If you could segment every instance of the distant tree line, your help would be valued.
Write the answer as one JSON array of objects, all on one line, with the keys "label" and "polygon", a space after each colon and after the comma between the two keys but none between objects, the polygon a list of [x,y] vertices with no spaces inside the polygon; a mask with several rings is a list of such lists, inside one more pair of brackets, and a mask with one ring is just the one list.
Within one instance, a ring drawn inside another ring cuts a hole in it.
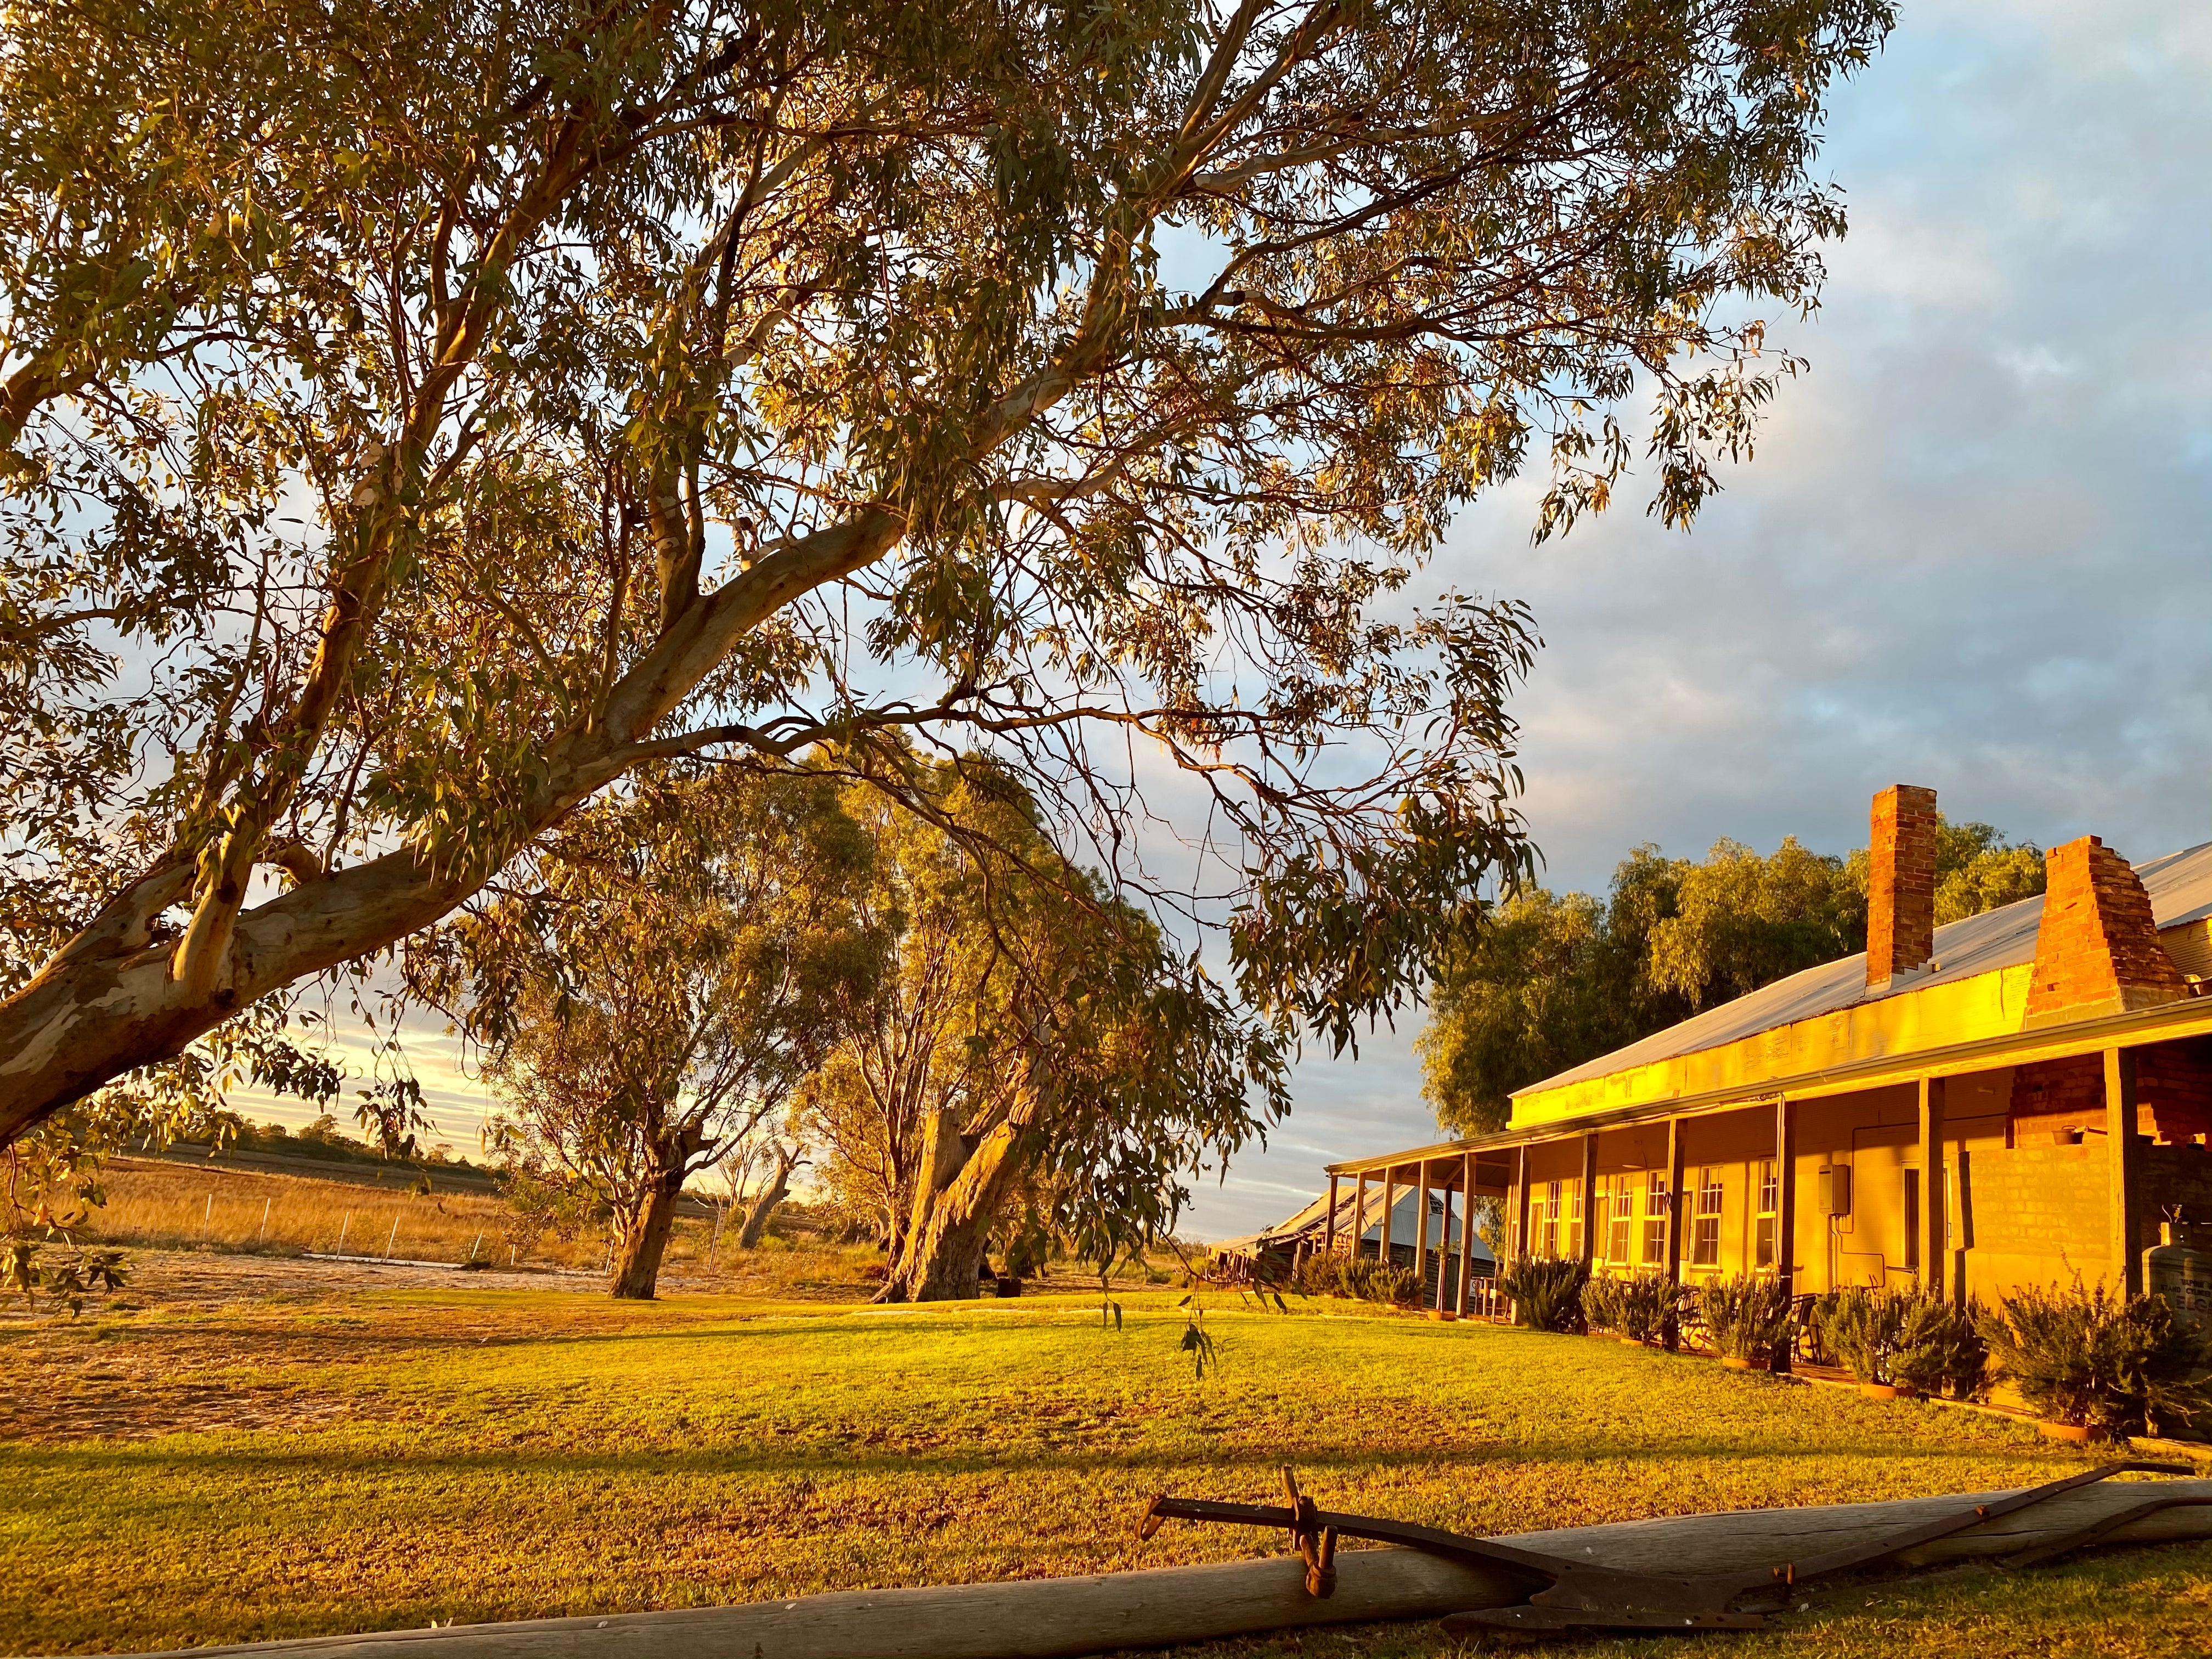
[{"label": "distant tree line", "polygon": [[401,1154],[344,1133],[333,1115],[325,1111],[308,1123],[294,1129],[275,1121],[259,1123],[240,1117],[215,1124],[210,1137],[224,1150],[349,1164],[385,1164],[398,1159],[414,1166],[453,1168],[475,1171],[478,1167],[443,1143]]},{"label": "distant tree line", "polygon": [[[1469,916],[1440,964],[1429,1024],[1419,1041],[1428,1098],[1447,1131],[1467,1135],[1504,1127],[1510,1093],[1797,972],[1866,949],[1868,855],[1863,848],[1843,857],[1814,853],[1790,836],[1769,856],[1731,839],[1717,842],[1702,861],[1669,858],[1647,842],[1618,864],[1607,898],[1528,885]],[[2033,843],[2014,843],[1988,823],[1943,822],[1938,835],[1936,916],[1938,926],[2043,892],[2043,854]]]}]

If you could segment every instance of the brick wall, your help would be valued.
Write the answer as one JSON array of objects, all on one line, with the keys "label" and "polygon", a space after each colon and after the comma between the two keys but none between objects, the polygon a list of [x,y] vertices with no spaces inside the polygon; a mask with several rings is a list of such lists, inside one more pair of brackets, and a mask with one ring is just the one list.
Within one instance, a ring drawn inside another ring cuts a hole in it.
[{"label": "brick wall", "polygon": [[2064,1261],[2090,1267],[2092,1279],[2107,1255],[2108,1170],[2102,1142],[2078,1146],[2046,1146],[1972,1151],[1967,1159],[1966,1184],[1969,1235],[1975,1250],[2048,1259],[2051,1281],[2063,1276]]},{"label": "brick wall", "polygon": [[2180,1209],[2183,1219],[2201,1228],[2212,1224],[2212,1149],[2201,1145],[2156,1146],[2145,1149],[2142,1173],[2142,1209],[2144,1237],[2139,1243],[2143,1249],[2156,1242],[2158,1224]]},{"label": "brick wall", "polygon": [[1933,955],[1935,873],[1938,825],[1936,791],[1923,787],[1896,784],[1875,796],[1870,814],[1867,976],[1869,986],[1886,985],[1896,974],[1922,967]]},{"label": "brick wall", "polygon": [[2085,1129],[2102,1130],[2106,1120],[2101,1056],[2095,1054],[2021,1065],[2014,1073],[2010,1108],[2012,1146],[2019,1148],[2073,1145],[2080,1141]]},{"label": "brick wall", "polygon": [[[2077,1144],[2087,1134],[2101,1134],[2106,1126],[2102,1055],[2094,1054],[2022,1065],[2014,1071],[2011,1094],[2009,1143],[2016,1147]],[[2188,1142],[2212,1133],[2212,1042],[2192,1038],[2136,1048],[2140,1133],[2166,1144]]]},{"label": "brick wall", "polygon": [[2142,1131],[2167,1144],[2187,1142],[2212,1133],[2212,1040],[2198,1038],[2153,1045],[2137,1050],[2140,1126]]}]

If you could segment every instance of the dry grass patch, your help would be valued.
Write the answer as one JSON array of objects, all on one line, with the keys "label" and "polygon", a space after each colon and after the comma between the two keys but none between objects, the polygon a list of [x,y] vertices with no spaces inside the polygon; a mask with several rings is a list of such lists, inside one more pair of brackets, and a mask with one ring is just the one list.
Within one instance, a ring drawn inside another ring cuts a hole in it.
[{"label": "dry grass patch", "polygon": [[102,1178],[107,1198],[85,1229],[86,1237],[131,1247],[361,1255],[459,1263],[471,1256],[496,1262],[578,1267],[595,1262],[604,1252],[599,1241],[521,1240],[512,1233],[509,1206],[495,1195],[436,1189],[426,1194],[410,1189],[415,1175],[394,1168],[381,1183],[305,1176],[149,1159],[120,1159],[112,1162]]},{"label": "dry grass patch", "polygon": [[[377,1259],[552,1270],[592,1276],[605,1267],[606,1242],[595,1233],[568,1240],[519,1234],[505,1200],[483,1193],[453,1190],[433,1176],[428,1194],[412,1189],[415,1172],[393,1168],[381,1182],[315,1177],[155,1159],[128,1158],[112,1161],[103,1177],[107,1200],[82,1231],[85,1239],[137,1249],[287,1255],[343,1254]],[[718,1241],[712,1220],[696,1216],[678,1218],[665,1256],[665,1279],[671,1288],[779,1297],[854,1299],[880,1283],[881,1254],[867,1245],[834,1248],[772,1234],[752,1251],[734,1249],[735,1216]]]}]

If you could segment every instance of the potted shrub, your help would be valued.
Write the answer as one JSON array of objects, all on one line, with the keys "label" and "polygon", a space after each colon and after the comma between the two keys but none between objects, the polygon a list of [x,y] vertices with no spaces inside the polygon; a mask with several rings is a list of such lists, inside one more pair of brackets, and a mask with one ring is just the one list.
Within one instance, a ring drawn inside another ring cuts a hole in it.
[{"label": "potted shrub", "polygon": [[1898,1375],[1893,1366],[1899,1339],[1908,1312],[1909,1298],[1883,1288],[1850,1287],[1839,1290],[1820,1313],[1822,1341],[1858,1382],[1862,1394],[1881,1401],[1910,1396],[1916,1390],[1912,1382]]},{"label": "potted shrub", "polygon": [[2071,1287],[2030,1288],[2001,1298],[1998,1311],[1984,1317],[1980,1328],[2001,1378],[2010,1382],[2040,1419],[2039,1427],[2050,1437],[2075,1440],[2137,1432],[2160,1420],[2190,1423],[2212,1405],[2199,1374],[2212,1359],[2212,1349],[2177,1323],[2163,1297],[2124,1297],[2102,1284],[2087,1287],[2078,1273]]},{"label": "potted shrub", "polygon": [[1420,1275],[1411,1267],[1378,1262],[1371,1264],[1365,1292],[1369,1299],[1393,1307],[1402,1308],[1418,1307],[1424,1288]]},{"label": "potted shrub", "polygon": [[1900,1310],[1887,1363],[1890,1374],[1899,1386],[1923,1395],[1939,1395],[1948,1389],[1954,1397],[1971,1400],[1984,1390],[1988,1362],[1988,1346],[1978,1329],[1983,1313],[1978,1303],[1960,1306],[1916,1294],[1896,1297]]},{"label": "potted shrub", "polygon": [[1776,1347],[1788,1340],[1792,1299],[1777,1279],[1735,1276],[1708,1279],[1698,1290],[1699,1308],[1705,1325],[1725,1366],[1747,1370],[1767,1365]]},{"label": "potted shrub", "polygon": [[1621,1330],[1620,1281],[1608,1277],[1593,1276],[1583,1288],[1582,1301],[1584,1319],[1591,1331],[1619,1335]]},{"label": "potted shrub", "polygon": [[1585,1328],[1582,1297],[1589,1276],[1587,1266],[1581,1262],[1544,1258],[1531,1258],[1515,1263],[1498,1278],[1499,1289],[1514,1301],[1516,1323],[1529,1329],[1557,1332],[1577,1331]]},{"label": "potted shrub", "polygon": [[1397,1267],[1371,1256],[1323,1256],[1310,1258],[1302,1264],[1295,1281],[1297,1289],[1308,1294],[1330,1295],[1393,1305],[1410,1305],[1418,1300],[1422,1288],[1419,1276],[1411,1268]]},{"label": "potted shrub", "polygon": [[1643,1344],[1662,1341],[1680,1291],[1663,1273],[1652,1272],[1615,1281],[1619,1330],[1624,1340]]}]

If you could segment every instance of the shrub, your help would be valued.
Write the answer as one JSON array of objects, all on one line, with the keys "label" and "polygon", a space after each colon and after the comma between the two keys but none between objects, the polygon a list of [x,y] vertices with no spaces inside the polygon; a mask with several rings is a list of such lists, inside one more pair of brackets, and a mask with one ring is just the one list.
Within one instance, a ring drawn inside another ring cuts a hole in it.
[{"label": "shrub", "polygon": [[1589,1276],[1588,1266],[1583,1262],[1532,1257],[1515,1263],[1498,1277],[1500,1290],[1515,1302],[1517,1324],[1529,1328],[1556,1332],[1577,1331],[1584,1328],[1582,1297]]},{"label": "shrub", "polygon": [[1585,1285],[1581,1298],[1585,1322],[1591,1328],[1618,1333],[1622,1331],[1622,1281],[1610,1277],[1593,1276]]},{"label": "shrub", "polygon": [[1681,1290],[1662,1273],[1642,1273],[1615,1282],[1620,1334],[1647,1343],[1663,1340],[1669,1319],[1674,1315]]},{"label": "shrub", "polygon": [[1410,1267],[1401,1267],[1370,1261],[1361,1293],[1369,1300],[1388,1305],[1411,1306],[1420,1302],[1424,1287],[1421,1275]]},{"label": "shrub", "polygon": [[1848,1287],[1822,1297],[1815,1306],[1823,1344],[1861,1383],[1891,1385],[1899,1380],[1890,1364],[1904,1317],[1904,1298],[1882,1288]]},{"label": "shrub", "polygon": [[1735,1276],[1710,1278],[1698,1287],[1700,1312],[1716,1347],[1723,1355],[1760,1364],[1769,1361],[1775,1348],[1788,1340],[1792,1304],[1791,1297],[1777,1279]]},{"label": "shrub", "polygon": [[1914,1292],[1855,1286],[1830,1293],[1815,1304],[1821,1342],[1861,1382],[1907,1386],[1930,1395],[1948,1391],[1960,1398],[1972,1398],[1985,1389],[1988,1350],[1980,1330],[1984,1316],[1978,1303],[1961,1307]]},{"label": "shrub", "polygon": [[1419,1276],[1411,1267],[1399,1267],[1374,1257],[1314,1256],[1301,1264],[1295,1279],[1295,1287],[1304,1294],[1338,1296],[1395,1305],[1408,1305],[1419,1300],[1422,1286]]},{"label": "shrub", "polygon": [[1972,1399],[1984,1390],[1989,1350],[1978,1330],[1984,1312],[1978,1303],[1962,1306],[1911,1293],[1898,1298],[1905,1304],[1888,1365],[1895,1379],[1931,1396],[1948,1389],[1956,1398]]},{"label": "shrub", "polygon": [[2087,1288],[2077,1273],[2072,1288],[2033,1288],[2001,1298],[1999,1311],[1983,1319],[1980,1330],[2003,1378],[2010,1380],[2030,1406],[2047,1419],[2068,1424],[2095,1425],[2120,1435],[2142,1430],[2156,1419],[2189,1422],[2212,1405],[2204,1384],[2191,1378],[2212,1361],[2207,1345],[2179,1325],[2161,1296],[2122,1297],[2101,1284]]},{"label": "shrub", "polygon": [[1338,1267],[1343,1258],[1332,1255],[1310,1255],[1300,1262],[1293,1276],[1293,1288],[1306,1296],[1345,1294]]}]

